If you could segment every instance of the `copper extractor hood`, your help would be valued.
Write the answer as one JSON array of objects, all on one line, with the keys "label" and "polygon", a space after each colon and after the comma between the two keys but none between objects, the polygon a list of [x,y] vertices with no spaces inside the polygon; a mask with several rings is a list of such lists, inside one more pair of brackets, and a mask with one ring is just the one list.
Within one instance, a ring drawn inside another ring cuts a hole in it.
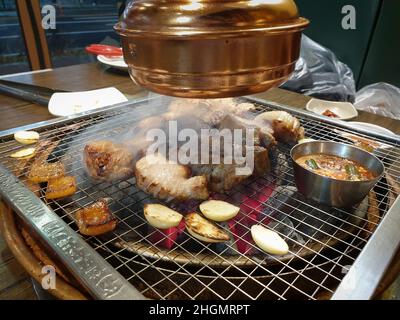
[{"label": "copper extractor hood", "polygon": [[238,96],[260,92],[284,82],[293,71],[300,52],[301,32],[309,24],[308,20],[300,17],[295,3],[291,0],[249,0],[245,1],[207,0],[134,0],[129,3],[120,22],[114,27],[121,36],[124,58],[129,67],[130,76],[138,83],[148,89],[165,95],[196,98],[210,98]]}]

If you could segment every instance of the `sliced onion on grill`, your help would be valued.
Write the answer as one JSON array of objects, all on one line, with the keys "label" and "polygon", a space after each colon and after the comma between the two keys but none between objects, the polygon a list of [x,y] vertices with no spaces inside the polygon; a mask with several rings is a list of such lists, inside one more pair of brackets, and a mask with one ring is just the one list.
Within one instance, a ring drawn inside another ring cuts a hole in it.
[{"label": "sliced onion on grill", "polygon": [[19,131],[14,134],[14,139],[20,143],[23,144],[31,144],[36,143],[39,139],[39,133],[34,131]]},{"label": "sliced onion on grill", "polygon": [[204,242],[215,243],[229,241],[230,239],[229,235],[215,224],[209,221],[203,217],[199,214],[195,213],[190,213],[185,216],[185,222],[187,231],[195,238],[199,240]]},{"label": "sliced onion on grill", "polygon": [[239,213],[240,208],[233,205],[224,201],[218,200],[209,200],[200,204],[199,208],[206,218],[214,221],[221,222],[229,220],[235,217]]},{"label": "sliced onion on grill", "polygon": [[25,148],[20,150],[19,150],[11,154],[10,157],[20,159],[27,159],[33,156],[34,156],[36,148]]},{"label": "sliced onion on grill", "polygon": [[257,246],[266,252],[271,254],[280,255],[284,255],[289,252],[289,248],[286,242],[279,235],[279,234],[260,225],[253,225],[251,228],[251,234],[253,239]]},{"label": "sliced onion on grill", "polygon": [[161,229],[167,229],[178,226],[183,217],[181,214],[165,206],[158,204],[146,204],[144,207],[144,215],[149,224],[156,228]]}]

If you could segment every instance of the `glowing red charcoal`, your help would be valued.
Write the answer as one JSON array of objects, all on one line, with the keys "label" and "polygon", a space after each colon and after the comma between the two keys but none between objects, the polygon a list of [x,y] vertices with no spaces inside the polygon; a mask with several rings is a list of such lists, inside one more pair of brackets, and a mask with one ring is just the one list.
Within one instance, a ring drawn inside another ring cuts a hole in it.
[{"label": "glowing red charcoal", "polygon": [[243,254],[251,254],[252,248],[251,244],[253,243],[250,231],[250,227],[255,224],[258,223],[268,224],[269,220],[268,216],[261,217],[263,204],[269,199],[273,192],[276,184],[273,182],[265,186],[251,198],[244,196],[240,207],[240,211],[238,215],[228,223],[230,230],[234,237],[236,246],[238,251]]},{"label": "glowing red charcoal", "polygon": [[177,227],[176,227],[165,229],[164,230],[158,229],[154,229],[148,238],[150,242],[158,247],[168,249],[172,249],[177,242],[178,237],[182,234],[185,229],[185,223],[183,219]]}]

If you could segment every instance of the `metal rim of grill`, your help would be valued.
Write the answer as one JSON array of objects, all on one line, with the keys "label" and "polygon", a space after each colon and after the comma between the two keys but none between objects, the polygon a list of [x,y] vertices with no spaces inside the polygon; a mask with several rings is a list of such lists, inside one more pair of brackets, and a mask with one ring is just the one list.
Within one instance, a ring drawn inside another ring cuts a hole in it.
[{"label": "metal rim of grill", "polygon": [[[144,237],[130,245],[119,245],[126,242],[122,234],[114,233],[105,237],[82,237],[119,272],[145,295],[158,299],[172,299],[182,298],[197,299],[218,298],[222,299],[239,298],[257,299],[262,298],[290,299],[295,298],[316,299],[324,292],[332,295],[342,281],[346,273],[362,251],[379,223],[396,200],[397,192],[393,183],[399,183],[400,171],[399,157],[400,153],[399,142],[379,138],[338,125],[333,121],[323,122],[302,112],[288,109],[298,117],[305,128],[307,137],[323,140],[333,140],[339,142],[350,142],[341,136],[339,132],[347,132],[386,144],[390,148],[376,151],[376,155],[385,163],[386,175],[375,187],[376,203],[367,205],[362,216],[338,208],[327,210],[310,203],[300,197],[293,197],[290,204],[282,203],[290,209],[289,213],[273,206],[279,199],[278,194],[294,187],[289,159],[283,168],[287,169],[283,178],[270,173],[258,178],[251,177],[231,192],[243,193],[250,198],[257,192],[257,184],[280,183],[283,188],[259,206],[287,217],[293,224],[284,226],[300,234],[304,239],[304,243],[288,238],[286,234],[281,234],[290,244],[290,256],[278,257],[265,254],[249,256],[240,252],[233,246],[228,250],[236,250],[236,255],[227,255],[214,249],[211,245],[202,243],[186,234],[183,242],[177,244],[170,250],[162,249]],[[93,136],[85,136],[86,129],[109,119],[118,118],[123,115],[124,122],[118,122],[118,127],[103,127],[101,132],[88,132],[96,137],[117,134],[129,126],[135,119],[128,116],[145,100],[119,108],[115,107],[69,120],[58,121],[53,124],[49,122],[37,128],[43,139],[58,143],[55,151],[50,154],[49,160],[79,162],[84,141]],[[87,187],[78,184],[77,199],[48,201],[44,198],[43,185],[38,190],[41,199],[46,203],[76,231],[71,215],[80,208],[82,202],[89,204],[96,201],[101,193],[113,199],[116,185],[100,182]],[[148,224],[140,211],[131,209],[132,202],[128,205],[118,200],[118,209],[115,213],[120,223],[130,233]],[[20,169],[8,155],[21,147],[6,133],[0,135],[0,163],[15,173]],[[118,183],[117,192],[124,192],[128,198],[140,194],[139,206],[151,197],[135,188],[133,181],[129,180]],[[257,112],[281,108],[273,105],[249,100],[257,105]],[[196,252],[188,250],[185,246],[186,241],[196,241],[199,248]],[[300,232],[300,225],[314,228],[315,233],[311,235]],[[277,152],[287,156],[290,150],[289,146],[280,144]],[[66,174],[84,176],[82,165]],[[128,224],[131,216],[140,217],[141,223],[134,225]],[[25,180],[26,167],[17,178]],[[71,149],[71,134],[78,137]],[[275,227],[286,223],[276,218]],[[296,213],[301,213],[303,218],[296,218]],[[317,227],[313,225],[312,220],[318,220]],[[245,223],[241,223],[243,228],[250,228]],[[375,211],[379,215],[371,218]],[[388,174],[392,180],[387,180]]]}]

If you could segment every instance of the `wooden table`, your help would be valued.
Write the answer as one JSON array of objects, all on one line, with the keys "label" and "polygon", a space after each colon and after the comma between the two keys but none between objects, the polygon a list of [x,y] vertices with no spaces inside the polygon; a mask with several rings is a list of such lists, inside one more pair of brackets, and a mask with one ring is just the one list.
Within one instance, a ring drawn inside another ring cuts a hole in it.
[{"label": "wooden table", "polygon": [[[84,64],[39,72],[8,77],[5,79],[9,80],[32,84],[58,89],[73,91],[81,91],[113,86],[117,88],[130,98],[145,96],[147,92],[134,84],[127,74],[110,70],[97,64]],[[23,269],[13,257],[0,236],[0,299],[32,299],[36,298],[30,279]],[[6,96],[0,95],[0,131],[28,124],[53,118],[44,107]],[[272,89],[256,96],[295,107],[304,108],[310,98],[305,96],[279,89]],[[400,134],[400,121],[398,121],[361,111],[359,117],[355,120],[378,124]],[[391,292],[385,298],[390,298]]]},{"label": "wooden table", "polygon": [[[105,68],[98,64],[85,64],[55,69],[42,72],[7,77],[6,80],[21,82],[31,84],[57,89],[71,91],[80,91],[89,90],[112,86],[117,88],[129,97],[138,97],[146,95],[146,91],[135,85],[126,73],[115,71]],[[20,100],[5,96],[0,95],[0,130],[3,130],[39,121],[47,120],[54,117],[48,113],[46,108]],[[310,98],[302,95],[279,89],[272,89],[256,96],[280,103],[300,108],[304,108]],[[400,121],[372,114],[367,112],[359,111],[359,115],[355,121],[371,122],[380,125],[400,135]]]}]

